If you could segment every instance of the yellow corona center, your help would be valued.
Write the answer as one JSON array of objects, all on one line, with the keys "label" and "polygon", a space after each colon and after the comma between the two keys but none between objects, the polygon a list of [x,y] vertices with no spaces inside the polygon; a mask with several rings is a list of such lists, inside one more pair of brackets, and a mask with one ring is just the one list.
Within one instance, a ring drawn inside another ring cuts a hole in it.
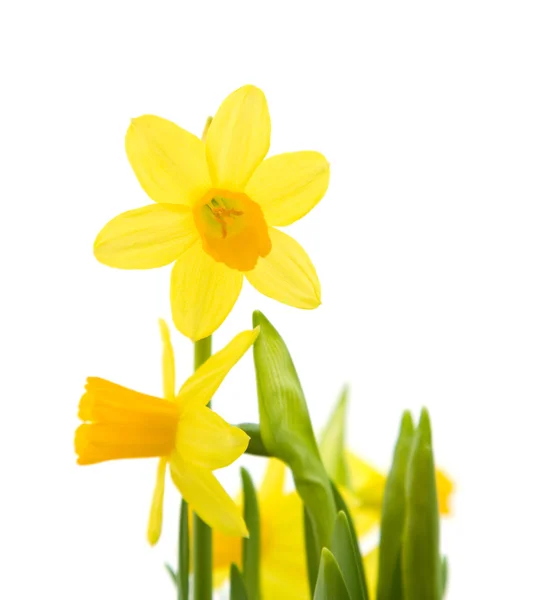
[{"label": "yellow corona center", "polygon": [[231,268],[241,271],[248,271],[254,269],[259,257],[266,257],[271,250],[271,243],[266,222],[260,206],[243,193],[230,192],[226,190],[212,189],[194,206],[193,213],[195,223],[201,237],[204,250],[218,262],[222,262]]},{"label": "yellow corona center", "polygon": [[178,422],[178,408],[174,403],[160,398],[142,394],[100,378],[87,378],[86,393],[82,396],[79,406],[79,417],[84,423],[78,427],[75,436],[75,450],[78,456],[78,464],[92,464],[109,460],[132,458],[157,457],[169,455],[174,448]]}]

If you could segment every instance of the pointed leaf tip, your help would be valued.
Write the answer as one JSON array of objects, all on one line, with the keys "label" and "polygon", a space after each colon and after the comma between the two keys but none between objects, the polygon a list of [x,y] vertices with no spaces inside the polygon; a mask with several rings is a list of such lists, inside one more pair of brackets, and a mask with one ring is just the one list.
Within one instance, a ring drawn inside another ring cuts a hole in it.
[{"label": "pointed leaf tip", "polygon": [[410,411],[407,410],[403,412],[400,430],[400,432],[405,435],[409,434],[410,436],[414,431],[414,422]]},{"label": "pointed leaf tip", "polygon": [[428,410],[424,407],[421,411],[420,418],[418,426],[423,441],[428,444],[432,446],[432,435],[430,417]]}]

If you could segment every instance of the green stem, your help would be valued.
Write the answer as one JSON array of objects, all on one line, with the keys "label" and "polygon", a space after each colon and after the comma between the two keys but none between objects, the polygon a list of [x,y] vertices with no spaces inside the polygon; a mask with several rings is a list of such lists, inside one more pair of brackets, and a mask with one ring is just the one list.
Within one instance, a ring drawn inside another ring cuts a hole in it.
[{"label": "green stem", "polygon": [[[194,515],[193,526],[193,578],[194,600],[212,600],[212,533],[210,528],[196,515]],[[194,366],[196,371],[210,356],[212,348],[212,341],[211,336],[195,342],[194,350]]]}]

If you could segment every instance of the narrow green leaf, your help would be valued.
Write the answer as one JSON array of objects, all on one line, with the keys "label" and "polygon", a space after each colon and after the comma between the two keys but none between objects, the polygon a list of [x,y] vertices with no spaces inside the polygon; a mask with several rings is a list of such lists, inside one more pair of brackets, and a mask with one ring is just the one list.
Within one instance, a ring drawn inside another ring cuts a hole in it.
[{"label": "narrow green leaf", "polygon": [[435,471],[432,446],[431,428],[428,411],[424,408],[421,413],[420,421],[413,440],[406,476],[406,512],[402,552],[402,573],[404,597],[411,600],[442,600],[442,573],[439,549],[439,518]]},{"label": "narrow green leaf", "polygon": [[305,544],[307,565],[307,572],[311,597],[313,595],[318,575],[320,560],[321,549],[316,539],[312,522],[305,506],[304,505],[303,509]]},{"label": "narrow green leaf", "polygon": [[167,563],[165,563],[165,566],[166,570],[169,574],[176,588],[178,579],[177,575],[171,566]]},{"label": "narrow green leaf", "polygon": [[230,600],[248,600],[248,597],[244,580],[237,566],[233,562],[230,571]]},{"label": "narrow green leaf", "polygon": [[367,596],[366,587],[364,581],[364,575],[360,570],[357,557],[357,553],[346,513],[341,510],[338,514],[336,519],[331,547],[332,552],[339,566],[351,600],[366,600]]},{"label": "narrow green leaf", "polygon": [[446,556],[442,557],[441,570],[442,593],[442,599],[444,599],[446,594],[447,589],[448,575],[448,561]]},{"label": "narrow green leaf", "polygon": [[260,561],[261,539],[259,508],[255,488],[249,473],[245,468],[241,468],[241,472],[244,500],[244,519],[249,532],[249,538],[243,538],[243,576],[245,583],[249,600],[260,600]]},{"label": "narrow green leaf", "polygon": [[329,476],[336,484],[348,487],[350,483],[349,471],[345,457],[345,430],[347,418],[348,388],[344,387],[338,401],[327,423],[320,436],[319,443],[319,447],[322,460]]},{"label": "narrow green leaf", "polygon": [[258,424],[248,423],[242,423],[237,426],[244,431],[250,438],[249,444],[245,452],[252,455],[269,457],[270,455],[265,447],[260,434],[260,427]]},{"label": "narrow green leaf", "polygon": [[326,547],[330,544],[336,513],[334,500],[329,478],[320,457],[319,451],[312,427],[306,402],[291,356],[281,336],[262,313],[256,311],[253,315],[253,326],[260,326],[260,333],[254,345],[254,353],[260,420],[260,433],[266,449],[271,455],[281,459],[291,468],[297,491],[308,509],[318,543]]},{"label": "narrow green leaf", "polygon": [[402,540],[405,518],[405,484],[407,468],[414,431],[414,425],[410,414],[407,410],[403,415],[399,433],[393,457],[392,465],[386,481],[382,507],[381,524],[381,535],[379,553],[379,563],[377,589],[377,600],[402,600],[401,559]]},{"label": "narrow green leaf", "polygon": [[323,548],[321,556],[318,578],[315,589],[313,600],[350,600],[350,598],[340,569],[333,555],[327,548]]},{"label": "narrow green leaf", "polygon": [[189,596],[189,581],[190,559],[188,504],[183,499],[181,502],[179,532],[179,566],[177,575],[177,579],[180,590],[180,599],[187,600]]},{"label": "narrow green leaf", "polygon": [[348,527],[351,538],[352,546],[355,553],[355,562],[358,572],[359,586],[363,591],[362,599],[368,600],[369,596],[366,581],[365,571],[362,556],[358,539],[352,518],[348,508],[336,485],[332,484],[337,510],[341,511],[345,514]]}]

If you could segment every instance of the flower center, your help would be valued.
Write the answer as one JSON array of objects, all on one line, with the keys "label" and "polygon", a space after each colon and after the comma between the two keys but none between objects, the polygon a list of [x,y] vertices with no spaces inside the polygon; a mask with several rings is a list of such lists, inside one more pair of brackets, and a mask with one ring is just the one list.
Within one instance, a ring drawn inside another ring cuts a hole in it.
[{"label": "flower center", "polygon": [[231,268],[243,271],[253,270],[259,257],[266,257],[271,250],[271,242],[269,238],[267,225],[260,207],[245,194],[216,189],[212,189],[194,206],[193,211],[195,223],[201,237],[204,250],[218,262],[222,262]]}]

